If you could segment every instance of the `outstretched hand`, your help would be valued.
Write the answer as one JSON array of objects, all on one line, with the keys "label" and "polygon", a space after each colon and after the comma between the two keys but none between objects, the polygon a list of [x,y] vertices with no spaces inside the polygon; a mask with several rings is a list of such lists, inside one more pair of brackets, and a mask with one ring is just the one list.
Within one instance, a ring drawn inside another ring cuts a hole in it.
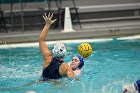
[{"label": "outstretched hand", "polygon": [[53,14],[50,15],[50,12],[47,17],[46,13],[44,13],[43,17],[45,21],[47,26],[49,26],[54,23],[57,19],[52,20]]}]

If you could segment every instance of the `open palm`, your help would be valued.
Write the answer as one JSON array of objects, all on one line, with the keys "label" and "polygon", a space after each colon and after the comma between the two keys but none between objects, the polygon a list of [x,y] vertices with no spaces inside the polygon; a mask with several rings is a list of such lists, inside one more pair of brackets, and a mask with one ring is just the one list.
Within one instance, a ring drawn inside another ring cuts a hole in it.
[{"label": "open palm", "polygon": [[54,23],[57,19],[52,20],[53,14],[50,15],[50,12],[47,17],[46,13],[44,13],[43,17],[46,23],[46,25],[50,25]]}]

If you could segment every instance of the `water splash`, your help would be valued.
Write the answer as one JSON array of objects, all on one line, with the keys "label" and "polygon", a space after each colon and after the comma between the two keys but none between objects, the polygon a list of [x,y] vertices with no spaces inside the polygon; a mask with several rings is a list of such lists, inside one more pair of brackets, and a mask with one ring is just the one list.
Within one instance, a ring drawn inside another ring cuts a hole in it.
[{"label": "water splash", "polygon": [[101,88],[102,93],[122,93],[122,86],[124,85],[124,81],[114,81],[116,82],[112,82],[105,85]]}]

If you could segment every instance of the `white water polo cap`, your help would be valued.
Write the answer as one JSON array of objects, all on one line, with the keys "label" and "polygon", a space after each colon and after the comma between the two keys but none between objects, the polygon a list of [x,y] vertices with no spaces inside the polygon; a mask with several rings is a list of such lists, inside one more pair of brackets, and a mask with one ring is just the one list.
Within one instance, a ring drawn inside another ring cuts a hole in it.
[{"label": "white water polo cap", "polygon": [[56,45],[55,43],[53,50],[52,50],[54,57],[61,57],[66,55],[67,51],[65,45],[61,43],[57,43]]}]

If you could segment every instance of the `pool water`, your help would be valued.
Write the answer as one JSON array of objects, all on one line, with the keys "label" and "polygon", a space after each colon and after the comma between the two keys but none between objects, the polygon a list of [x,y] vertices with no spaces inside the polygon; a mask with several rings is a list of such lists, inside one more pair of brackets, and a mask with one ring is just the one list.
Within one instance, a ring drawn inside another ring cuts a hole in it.
[{"label": "pool water", "polygon": [[[135,40],[117,40],[98,42],[90,42],[93,48],[93,52],[91,56],[89,58],[85,59],[85,65],[82,70],[82,74],[79,76],[80,80],[78,81],[74,80],[70,80],[66,78],[64,78],[60,80],[56,83],[49,82],[45,82],[36,84],[26,85],[31,83],[39,79],[41,75],[42,71],[42,57],[41,55],[38,47],[29,47],[7,48],[3,49],[5,48],[0,49],[0,93],[28,93],[29,91],[33,91],[37,93],[121,93],[121,89],[122,85],[127,83],[131,83],[138,79],[140,79],[140,40],[139,39]],[[64,62],[69,62],[73,56],[77,54],[77,48],[80,43],[66,43],[66,44],[68,51],[67,56],[64,60],[66,61]],[[49,48],[52,49],[54,45],[49,45]]]}]

